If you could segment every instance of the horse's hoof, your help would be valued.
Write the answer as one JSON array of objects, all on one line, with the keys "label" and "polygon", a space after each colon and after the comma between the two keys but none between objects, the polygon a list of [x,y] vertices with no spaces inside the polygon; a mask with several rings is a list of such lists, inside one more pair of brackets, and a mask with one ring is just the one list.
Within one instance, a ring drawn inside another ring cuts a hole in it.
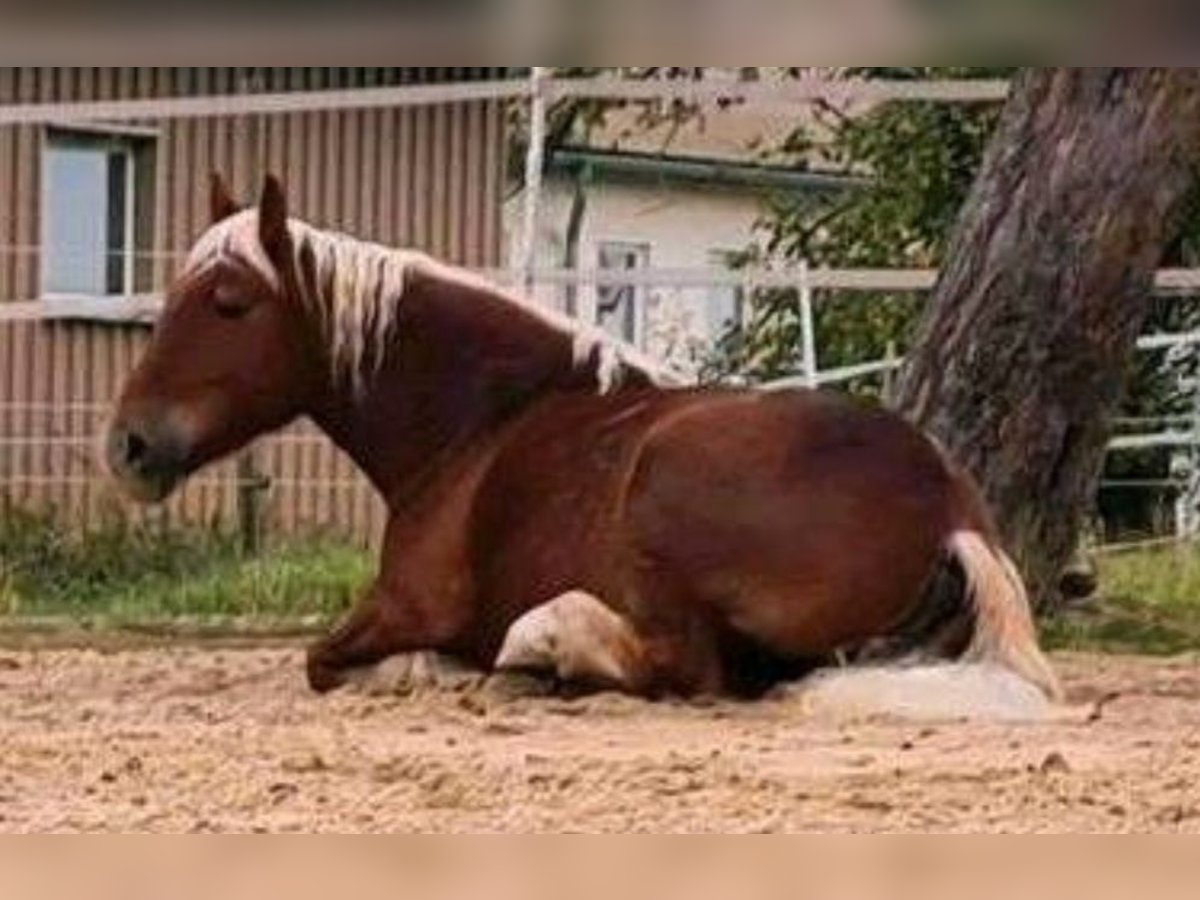
[{"label": "horse's hoof", "polygon": [[481,674],[449,657],[430,651],[397,654],[372,665],[346,670],[343,674],[343,681],[354,693],[369,696],[406,696],[419,691],[432,689],[453,691],[477,685],[481,678]]},{"label": "horse's hoof", "polygon": [[332,692],[345,685],[347,680],[344,672],[331,667],[320,659],[318,654],[310,652],[306,662],[306,671],[307,679],[310,689],[317,694],[324,695]]},{"label": "horse's hoof", "polygon": [[483,692],[500,702],[527,699],[543,699],[553,697],[559,693],[560,687],[556,679],[547,677],[543,674],[513,670],[494,671],[483,683]]}]

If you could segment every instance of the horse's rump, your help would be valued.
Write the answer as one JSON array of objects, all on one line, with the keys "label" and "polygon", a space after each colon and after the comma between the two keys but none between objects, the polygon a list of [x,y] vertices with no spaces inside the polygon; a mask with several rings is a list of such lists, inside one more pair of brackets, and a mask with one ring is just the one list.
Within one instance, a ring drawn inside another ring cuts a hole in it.
[{"label": "horse's rump", "polygon": [[[936,574],[947,566],[945,542],[954,521],[955,485],[935,449],[910,427],[889,414],[807,392],[765,395],[751,392],[638,390],[607,397],[571,395],[548,399],[512,425],[481,488],[473,521],[475,579],[485,593],[488,651],[503,639],[506,626],[530,609],[571,591],[584,590],[645,627],[696,634],[721,661],[727,680],[751,691],[900,634],[909,644],[925,641],[933,626],[914,632]],[[970,622],[960,583],[954,615]]]},{"label": "horse's rump", "polygon": [[626,524],[635,552],[671,574],[674,590],[688,592],[690,600],[719,615],[732,629],[786,658],[823,659],[895,630],[913,614],[944,557],[944,542],[954,518],[954,487],[936,451],[906,424],[887,414],[816,394],[734,395],[690,407],[666,419],[647,441],[628,489]]}]

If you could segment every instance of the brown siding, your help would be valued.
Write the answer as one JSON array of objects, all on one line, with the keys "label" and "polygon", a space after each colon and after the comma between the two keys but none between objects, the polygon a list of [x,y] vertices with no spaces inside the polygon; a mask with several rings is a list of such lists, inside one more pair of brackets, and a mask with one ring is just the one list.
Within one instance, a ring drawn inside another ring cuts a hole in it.
[{"label": "brown siding", "polygon": [[[416,247],[467,266],[496,266],[500,257],[500,198],[503,160],[502,105],[496,101],[428,108],[316,113],[135,123],[158,128],[154,159],[153,240],[141,267],[157,290],[169,279],[179,259],[207,224],[207,171],[223,171],[241,197],[251,199],[268,170],[284,176],[295,214],[319,224],[390,244]],[[134,326],[54,323],[0,323],[0,497],[98,519],[114,501],[94,468],[89,447],[110,401],[146,336]],[[280,91],[494,77],[498,69],[449,69],[266,67],[0,67],[0,103],[205,95],[253,90]],[[253,452],[257,466],[276,481],[268,497],[268,524],[289,530],[331,528],[362,538],[377,536],[382,523],[381,509],[353,467],[307,425],[298,425],[285,435],[265,441]],[[36,299],[39,279],[41,126],[0,127],[0,301]],[[207,523],[221,518],[231,521],[236,495],[232,464],[202,475],[165,513],[169,520]]]},{"label": "brown siding", "polygon": [[[366,237],[420,247],[464,265],[491,265],[498,259],[500,137],[497,126],[501,104],[490,101],[417,109],[327,112],[137,123],[157,127],[156,252],[182,254],[206,223],[206,172],[223,171],[241,194],[251,197],[267,170],[285,176],[297,215]],[[481,69],[410,70],[282,67],[227,68],[197,67],[82,68],[76,67],[0,67],[0,103],[62,101],[230,93],[249,83],[263,90],[309,89],[385,81],[392,82],[480,77]],[[0,299],[28,299],[36,297],[40,152],[43,129],[37,126],[0,127],[0,246],[4,247]]]}]

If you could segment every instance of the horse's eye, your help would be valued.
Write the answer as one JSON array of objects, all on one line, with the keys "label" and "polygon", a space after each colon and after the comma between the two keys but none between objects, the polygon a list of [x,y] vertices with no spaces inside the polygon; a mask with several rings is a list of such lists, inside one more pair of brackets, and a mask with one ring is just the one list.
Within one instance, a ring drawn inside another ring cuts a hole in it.
[{"label": "horse's eye", "polygon": [[219,288],[214,292],[213,301],[214,307],[218,315],[227,319],[240,319],[249,311],[251,303],[248,297],[239,292]]}]

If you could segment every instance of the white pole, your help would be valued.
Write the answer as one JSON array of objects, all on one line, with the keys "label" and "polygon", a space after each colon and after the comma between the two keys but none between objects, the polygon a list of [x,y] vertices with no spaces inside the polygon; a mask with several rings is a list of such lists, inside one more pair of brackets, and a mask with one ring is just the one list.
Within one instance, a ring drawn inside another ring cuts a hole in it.
[{"label": "white pole", "polygon": [[[1184,494],[1177,502],[1177,519],[1182,519],[1177,525],[1178,536],[1186,538],[1195,537],[1200,526],[1200,447],[1197,442],[1200,441],[1200,377],[1196,377],[1192,382],[1193,419],[1191,427],[1191,444],[1188,448],[1189,471],[1188,476],[1188,486]],[[1178,514],[1182,505],[1182,517]]]},{"label": "white pole", "polygon": [[883,377],[882,399],[884,406],[891,406],[896,387],[898,357],[897,348],[894,340],[889,340],[886,345],[885,360],[887,364]]},{"label": "white pole", "polygon": [[1175,528],[1174,537],[1178,539],[1184,539],[1188,537],[1191,529],[1189,521],[1188,508],[1191,502],[1191,495],[1193,478],[1189,472],[1187,487],[1177,496],[1174,506],[1175,518]]},{"label": "white pole", "polygon": [[520,283],[526,292],[533,292],[536,260],[537,232],[544,165],[547,120],[548,98],[546,89],[549,72],[548,67],[533,66],[529,80],[530,102],[530,127],[525,172],[524,215],[516,266]]},{"label": "white pole", "polygon": [[801,310],[801,331],[804,377],[806,386],[811,389],[816,389],[819,385],[818,377],[819,373],[813,309],[813,294],[807,261],[801,261],[799,268],[800,302]]}]

